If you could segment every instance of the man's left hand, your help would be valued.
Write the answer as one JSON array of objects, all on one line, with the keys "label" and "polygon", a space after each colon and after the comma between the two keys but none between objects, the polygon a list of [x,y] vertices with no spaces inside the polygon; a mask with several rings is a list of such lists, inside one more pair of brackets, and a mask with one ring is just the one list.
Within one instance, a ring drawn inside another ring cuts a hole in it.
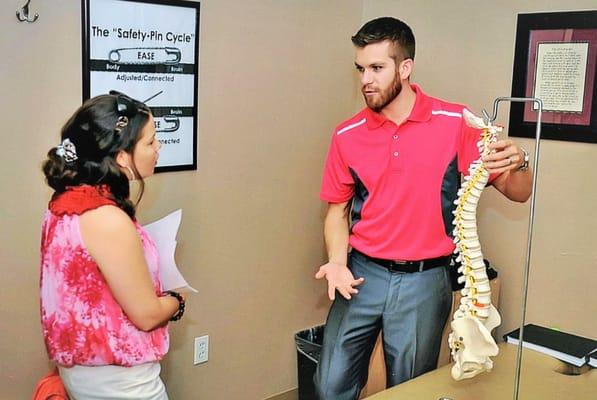
[{"label": "man's left hand", "polygon": [[482,158],[486,169],[490,174],[497,173],[502,173],[508,171],[515,171],[524,163],[524,154],[521,148],[513,141],[509,139],[503,139],[489,144],[490,154]]}]

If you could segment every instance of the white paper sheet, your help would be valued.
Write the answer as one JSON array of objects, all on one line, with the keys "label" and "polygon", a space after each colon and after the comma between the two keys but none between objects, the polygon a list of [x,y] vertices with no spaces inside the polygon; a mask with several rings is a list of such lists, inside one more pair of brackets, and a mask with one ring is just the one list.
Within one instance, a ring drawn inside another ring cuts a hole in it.
[{"label": "white paper sheet", "polygon": [[176,237],[180,224],[183,210],[179,209],[154,222],[144,226],[143,227],[154,242],[157,248],[159,255],[159,262],[160,276],[163,290],[171,290],[175,289],[191,291],[197,293],[197,290],[190,286],[184,278],[176,265],[174,256],[176,245]]}]

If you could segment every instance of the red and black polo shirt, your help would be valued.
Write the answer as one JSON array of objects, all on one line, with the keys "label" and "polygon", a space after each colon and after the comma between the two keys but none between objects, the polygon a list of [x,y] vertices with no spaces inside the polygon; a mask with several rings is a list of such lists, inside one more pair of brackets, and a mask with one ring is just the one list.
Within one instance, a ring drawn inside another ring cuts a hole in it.
[{"label": "red and black polo shirt", "polygon": [[466,173],[471,162],[479,158],[477,143],[480,137],[480,131],[467,126],[462,116],[464,106],[447,102],[427,96],[418,86],[412,85],[417,97],[411,115],[399,126],[382,115],[366,108],[337,126],[334,132],[326,161],[320,195],[322,200],[332,203],[339,203],[352,200],[350,236],[350,245],[362,252],[373,257],[387,259],[418,260],[448,255],[454,250],[451,234],[454,205],[461,175]]}]

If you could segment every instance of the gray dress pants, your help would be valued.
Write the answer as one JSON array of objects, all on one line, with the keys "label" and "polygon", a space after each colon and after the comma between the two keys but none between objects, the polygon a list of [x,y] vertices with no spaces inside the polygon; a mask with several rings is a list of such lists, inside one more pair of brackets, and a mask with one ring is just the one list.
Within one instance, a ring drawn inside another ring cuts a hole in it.
[{"label": "gray dress pants", "polygon": [[441,343],[441,335],[451,307],[451,290],[447,267],[438,267],[422,272],[406,273],[392,272],[357,253],[350,253],[349,266],[355,278],[365,277],[364,283],[358,288],[360,292],[347,301],[338,292],[329,313],[324,331],[323,346],[315,377],[315,384],[320,400],[356,400],[362,388],[367,383],[369,361],[380,329],[382,333],[387,376],[387,387],[391,387],[435,368]]}]

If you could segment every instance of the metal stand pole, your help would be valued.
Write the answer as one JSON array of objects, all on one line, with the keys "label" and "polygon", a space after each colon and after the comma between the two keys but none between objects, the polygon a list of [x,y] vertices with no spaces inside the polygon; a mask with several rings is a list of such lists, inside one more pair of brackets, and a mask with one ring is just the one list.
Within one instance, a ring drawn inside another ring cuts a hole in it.
[{"label": "metal stand pole", "polygon": [[[537,98],[500,97],[494,100],[493,109],[493,115],[488,118],[491,123],[497,118],[498,106],[501,101],[518,102],[532,102],[537,105],[538,111],[536,129],[535,156],[532,164],[533,174],[529,224],[528,228],[527,247],[525,265],[523,276],[523,286],[519,340],[517,355],[515,384],[514,389],[513,400],[518,400],[519,393],[523,342],[524,334],[524,326],[526,313],[528,289],[528,280],[529,276],[532,241],[535,211],[536,188],[538,169],[541,126],[541,121],[543,106],[542,101]],[[488,117],[486,112],[483,113]]]}]

